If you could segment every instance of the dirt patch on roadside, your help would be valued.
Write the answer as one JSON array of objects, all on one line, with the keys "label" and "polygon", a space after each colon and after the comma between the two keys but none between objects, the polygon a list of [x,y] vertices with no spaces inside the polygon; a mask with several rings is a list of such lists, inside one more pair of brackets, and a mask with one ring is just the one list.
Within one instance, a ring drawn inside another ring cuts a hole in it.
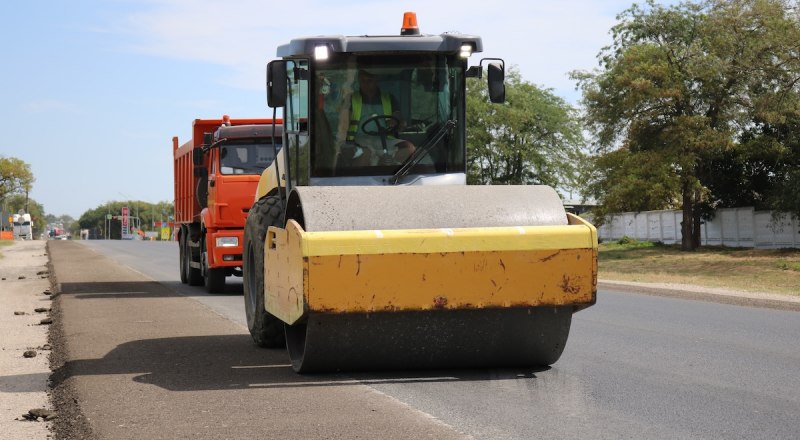
[{"label": "dirt patch on roadside", "polygon": [[51,437],[52,417],[56,417],[50,409],[48,380],[51,373],[48,362],[50,348],[47,344],[50,300],[46,294],[50,285],[46,268],[48,258],[43,241],[30,240],[2,241],[0,256],[0,437],[11,439],[45,439]]},{"label": "dirt patch on roadside", "polygon": [[753,292],[771,292],[787,296],[800,297],[800,249],[753,249],[704,246],[692,252],[682,252],[679,246],[653,243],[633,240],[621,240],[614,242],[601,243],[599,251],[599,271],[601,279],[669,285],[696,285],[712,288]]},{"label": "dirt patch on roadside", "polygon": [[[59,286],[52,265],[52,261],[48,261],[52,294],[53,299],[50,315],[53,321],[49,328],[48,341],[52,348],[49,357],[50,368],[53,372],[50,378],[50,395],[51,403],[59,415],[53,424],[53,430],[57,439],[82,439],[93,440],[98,438],[93,434],[90,425],[83,414],[78,403],[78,397],[70,380],[72,375],[66,362],[69,357],[64,335],[61,302]],[[50,255],[50,243],[47,244],[48,255]]]}]

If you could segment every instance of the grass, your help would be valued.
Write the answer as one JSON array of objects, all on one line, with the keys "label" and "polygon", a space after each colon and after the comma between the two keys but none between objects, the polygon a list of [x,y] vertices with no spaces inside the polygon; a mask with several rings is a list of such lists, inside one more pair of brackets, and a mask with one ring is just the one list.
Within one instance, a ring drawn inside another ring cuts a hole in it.
[{"label": "grass", "polygon": [[678,245],[668,245],[635,240],[626,237],[620,240],[601,244],[599,250],[599,278],[607,280],[690,284],[750,291],[780,293],[800,296],[800,249],[778,249],[774,250],[719,247],[703,247],[693,252],[683,252]]}]

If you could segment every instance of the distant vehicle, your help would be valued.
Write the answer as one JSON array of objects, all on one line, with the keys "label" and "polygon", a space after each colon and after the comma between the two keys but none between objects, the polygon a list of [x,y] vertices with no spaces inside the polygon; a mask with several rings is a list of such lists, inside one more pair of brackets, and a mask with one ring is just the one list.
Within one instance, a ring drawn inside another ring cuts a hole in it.
[{"label": "distant vehicle", "polygon": [[49,232],[49,235],[51,239],[61,240],[65,240],[69,239],[69,235],[64,228],[56,226],[57,227],[52,227]]},{"label": "distant vehicle", "polygon": [[13,214],[13,227],[14,239],[25,240],[33,240],[32,229],[32,223],[30,214],[26,213],[20,214]]}]

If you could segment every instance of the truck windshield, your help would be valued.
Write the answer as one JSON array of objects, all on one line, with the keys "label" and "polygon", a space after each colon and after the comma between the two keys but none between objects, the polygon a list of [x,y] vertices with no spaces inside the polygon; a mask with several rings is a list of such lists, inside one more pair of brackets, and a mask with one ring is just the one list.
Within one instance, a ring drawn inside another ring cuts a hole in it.
[{"label": "truck windshield", "polygon": [[316,118],[313,142],[312,175],[317,176],[393,175],[413,152],[430,141],[448,121],[455,121],[456,127],[440,139],[410,172],[418,173],[464,172],[464,146],[461,110],[463,106],[463,62],[456,58],[440,55],[424,54],[395,56],[337,56],[318,64],[314,76],[312,101]]},{"label": "truck windshield", "polygon": [[[238,142],[234,141],[226,143],[220,147],[220,172],[224,175],[233,175],[246,174],[257,175],[261,174],[264,169],[271,164],[274,159],[272,141],[268,139],[261,142],[255,142],[251,140],[244,142]],[[276,149],[280,150],[281,146],[279,143]]]}]

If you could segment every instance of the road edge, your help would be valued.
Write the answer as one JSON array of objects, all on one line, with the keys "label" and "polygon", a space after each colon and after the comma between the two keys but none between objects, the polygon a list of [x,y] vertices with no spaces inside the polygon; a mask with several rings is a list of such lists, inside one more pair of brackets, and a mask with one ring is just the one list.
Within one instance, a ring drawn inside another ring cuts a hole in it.
[{"label": "road edge", "polygon": [[665,297],[670,297],[691,300],[699,300],[724,304],[764,308],[788,311],[800,311],[800,297],[794,297],[786,295],[766,293],[749,292],[682,284],[649,283],[607,280],[598,280],[598,288],[603,289]]},{"label": "road edge", "polygon": [[48,258],[48,266],[52,296],[51,316],[53,321],[48,331],[48,342],[52,348],[49,359],[50,367],[52,373],[50,377],[51,390],[50,395],[50,403],[60,416],[54,421],[52,429],[57,439],[77,439],[96,440],[97,436],[93,432],[90,424],[83,413],[78,402],[78,397],[71,380],[72,374],[67,362],[69,358],[69,351],[64,334],[61,301],[61,288],[55,268],[50,247],[51,243],[48,241],[46,247]]}]

